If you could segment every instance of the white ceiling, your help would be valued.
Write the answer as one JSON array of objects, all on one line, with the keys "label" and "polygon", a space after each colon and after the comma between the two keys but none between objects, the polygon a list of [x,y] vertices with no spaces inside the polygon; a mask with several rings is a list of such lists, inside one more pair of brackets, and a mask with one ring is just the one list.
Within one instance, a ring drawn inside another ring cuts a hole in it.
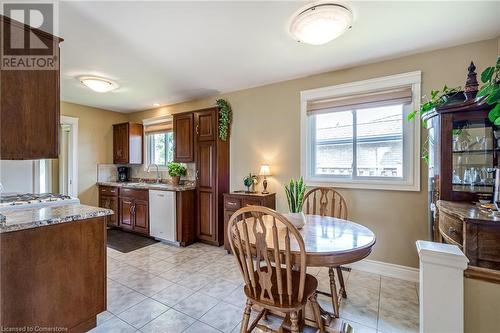
[{"label": "white ceiling", "polygon": [[[286,29],[287,20],[305,2],[227,2],[130,2],[60,2],[60,34],[65,40],[61,45],[61,96],[63,100],[122,112],[131,112],[151,108],[153,103],[170,104],[211,95],[221,92],[228,92],[369,62],[500,36],[500,2],[344,2],[354,13],[353,28],[337,39],[323,46],[314,46],[298,43],[290,38]],[[116,80],[120,86],[118,90],[104,94],[92,92],[77,81],[76,77],[85,74],[92,74]]]}]

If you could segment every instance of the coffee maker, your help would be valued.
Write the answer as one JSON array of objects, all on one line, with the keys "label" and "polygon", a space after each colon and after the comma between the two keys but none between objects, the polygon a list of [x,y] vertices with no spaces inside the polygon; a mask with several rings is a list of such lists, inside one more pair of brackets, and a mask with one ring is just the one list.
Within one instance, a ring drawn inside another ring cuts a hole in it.
[{"label": "coffee maker", "polygon": [[121,182],[125,182],[129,181],[129,167],[127,167],[121,166],[117,168],[118,174],[118,181]]}]

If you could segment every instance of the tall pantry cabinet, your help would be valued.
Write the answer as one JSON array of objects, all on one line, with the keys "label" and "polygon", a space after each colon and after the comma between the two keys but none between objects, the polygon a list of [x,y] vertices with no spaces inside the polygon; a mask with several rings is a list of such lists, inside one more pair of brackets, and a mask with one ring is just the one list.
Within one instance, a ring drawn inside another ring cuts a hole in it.
[{"label": "tall pantry cabinet", "polygon": [[[173,118],[174,128],[174,160],[178,162],[195,162],[196,168],[196,236],[199,240],[209,244],[220,246],[224,241],[224,220],[223,193],[229,192],[229,137],[226,142],[219,138],[218,131],[219,108],[214,107],[180,114],[174,114]],[[189,148],[192,141],[194,148],[192,158],[189,153]],[[178,149],[183,149],[183,153],[179,153]]]}]

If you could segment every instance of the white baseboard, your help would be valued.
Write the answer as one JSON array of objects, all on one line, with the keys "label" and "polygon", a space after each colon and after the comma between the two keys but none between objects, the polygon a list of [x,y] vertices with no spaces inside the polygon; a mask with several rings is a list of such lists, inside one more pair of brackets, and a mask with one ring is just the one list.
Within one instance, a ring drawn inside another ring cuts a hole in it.
[{"label": "white baseboard", "polygon": [[419,282],[419,270],[416,268],[399,265],[378,261],[364,259],[364,260],[347,265],[342,266],[353,268],[362,271],[378,274],[383,276],[396,278],[413,282]]}]

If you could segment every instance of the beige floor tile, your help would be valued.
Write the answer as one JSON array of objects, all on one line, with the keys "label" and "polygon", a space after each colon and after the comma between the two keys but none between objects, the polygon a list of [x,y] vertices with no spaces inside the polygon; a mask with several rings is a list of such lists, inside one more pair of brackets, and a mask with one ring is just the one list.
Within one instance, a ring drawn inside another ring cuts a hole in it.
[{"label": "beige floor tile", "polygon": [[175,309],[196,319],[199,319],[219,302],[216,298],[209,296],[200,292],[198,292],[191,295],[184,299],[174,306],[174,310]]},{"label": "beige floor tile", "polygon": [[182,280],[191,275],[192,275],[189,271],[180,270],[175,267],[174,268],[166,271],[158,275],[161,277],[168,280],[176,283]]},{"label": "beige floor tile", "polygon": [[223,332],[227,332],[228,333],[241,321],[243,313],[243,309],[237,307],[228,303],[220,302],[203,316],[199,320]]},{"label": "beige floor tile", "polygon": [[152,320],[156,318],[163,313],[169,309],[169,307],[163,304],[152,299],[148,298],[126,310],[118,315],[119,318],[138,329],[142,327]]},{"label": "beige floor tile", "polygon": [[244,309],[244,307],[246,303],[247,298],[244,292],[243,286],[239,286],[236,288],[228,295],[223,299],[226,302],[236,306],[242,309]]},{"label": "beige floor tile", "polygon": [[[246,299],[243,290],[243,279],[232,255],[228,255],[223,248],[197,243],[185,248],[181,248],[161,243],[157,243],[147,247],[124,254],[108,248],[108,291],[108,310],[98,316],[99,332],[134,332],[140,325],[145,324],[141,330],[145,332],[176,332],[198,333],[239,332],[239,324],[241,320]],[[343,273],[347,288],[348,298],[343,300],[341,306],[341,318],[351,323],[356,333],[367,333],[414,332],[418,331],[418,285],[414,283],[354,270],[350,273],[345,271]],[[329,277],[327,268],[310,268],[309,272],[317,277],[321,290],[329,291]],[[319,303],[330,312],[332,308],[330,298],[320,295]],[[135,325],[130,325],[114,315],[118,316]]]},{"label": "beige floor tile", "polygon": [[419,304],[416,297],[409,298],[401,294],[396,295],[380,294],[380,310],[386,310],[392,312],[398,312],[406,314],[408,313],[418,315],[419,311]]},{"label": "beige floor tile", "polygon": [[199,291],[216,298],[221,299],[226,297],[232,293],[236,288],[243,289],[241,286],[230,281],[223,279],[216,279],[218,280],[212,281],[206,286]]},{"label": "beige floor tile", "polygon": [[219,333],[222,332],[202,322],[198,321],[196,321],[184,331],[182,332],[185,333]]},{"label": "beige floor tile", "polygon": [[136,328],[130,325],[116,317],[114,317],[114,318],[107,321],[101,325],[96,327],[88,332],[91,333],[111,333],[109,332],[118,333],[131,333],[136,332]]},{"label": "beige floor tile", "polygon": [[108,283],[107,290],[107,310],[112,313],[116,315],[138,303],[146,299],[146,296],[118,283],[114,282],[112,283]]},{"label": "beige floor tile", "polygon": [[359,323],[349,320],[342,318],[341,318],[344,322],[348,323],[353,329],[355,333],[377,333],[377,329],[372,327],[369,327]]},{"label": "beige floor tile", "polygon": [[195,319],[180,312],[179,312],[174,309],[170,309],[164,313],[141,328],[141,331],[145,333],[178,333],[183,331],[194,323]]},{"label": "beige floor tile", "polygon": [[168,306],[173,306],[175,305],[195,292],[195,291],[174,283],[168,287],[164,289],[158,293],[152,296],[152,298]]},{"label": "beige floor tile", "polygon": [[394,297],[403,298],[408,298],[417,301],[418,297],[416,284],[414,282],[406,281],[398,279],[386,277],[381,277],[381,294]]},{"label": "beige floor tile", "polygon": [[345,281],[347,290],[352,289],[359,287],[371,289],[379,293],[380,287],[381,279],[380,275],[366,272],[358,271],[353,269],[349,274],[347,280]]},{"label": "beige floor tile", "polygon": [[[340,317],[356,322],[361,323],[368,327],[375,328],[377,327],[377,323],[379,300],[379,293],[371,289],[360,287],[350,289],[347,298],[341,301],[340,310]],[[318,299],[322,307],[326,300],[326,304],[325,308],[332,312],[331,299],[321,295]]]},{"label": "beige floor tile", "polygon": [[99,314],[98,314],[96,319],[97,321],[97,326],[101,325],[105,322],[115,317],[111,312],[107,311],[104,311]]},{"label": "beige floor tile", "polygon": [[149,297],[159,292],[169,286],[173,284],[173,282],[167,280],[159,277],[150,273],[142,274],[133,276],[126,282],[123,284],[130,288]]},{"label": "beige floor tile", "polygon": [[382,309],[380,311],[378,323],[378,330],[387,333],[393,333],[408,332],[415,333],[419,331],[419,322],[418,315],[411,314],[410,312],[399,311],[397,312],[393,312]]}]

